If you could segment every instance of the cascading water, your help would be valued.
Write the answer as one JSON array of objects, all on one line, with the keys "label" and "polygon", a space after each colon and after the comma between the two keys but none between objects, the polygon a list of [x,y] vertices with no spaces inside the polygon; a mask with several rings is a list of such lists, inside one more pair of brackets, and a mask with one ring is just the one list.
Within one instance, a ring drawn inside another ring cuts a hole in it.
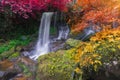
[{"label": "cascading water", "polygon": [[30,58],[36,60],[39,56],[47,53],[48,51],[49,53],[49,33],[51,20],[53,13],[54,12],[47,12],[43,13],[41,20],[41,22],[39,30],[39,35],[37,43],[35,47],[35,50],[33,51],[33,55],[30,56]]},{"label": "cascading water", "polygon": [[69,27],[65,22],[63,16],[64,16],[62,12],[60,15],[60,24],[58,26],[58,35],[57,39],[59,40],[64,39],[62,40],[66,40],[70,31],[69,28]]},{"label": "cascading water", "polygon": [[[69,26],[64,22],[62,22],[62,17],[61,19],[62,15],[60,18],[60,22],[57,13],[51,12],[44,12],[42,15],[41,22],[39,30],[39,34],[37,43],[34,48],[31,49],[31,51],[24,51],[23,54],[24,56],[28,56],[32,59],[35,60],[40,56],[45,54],[49,52],[57,51],[59,49],[63,48],[65,41],[68,37],[69,31],[70,33]],[[54,25],[54,29],[56,28],[57,33],[58,31],[58,35],[57,38],[55,34],[54,37],[52,34],[50,37],[50,26],[51,26]],[[53,15],[54,13],[54,23],[51,25],[52,22],[51,19]]]},{"label": "cascading water", "polygon": [[68,25],[63,25],[59,27],[59,34],[57,39],[59,40],[62,39],[67,39],[69,33],[69,29]]}]

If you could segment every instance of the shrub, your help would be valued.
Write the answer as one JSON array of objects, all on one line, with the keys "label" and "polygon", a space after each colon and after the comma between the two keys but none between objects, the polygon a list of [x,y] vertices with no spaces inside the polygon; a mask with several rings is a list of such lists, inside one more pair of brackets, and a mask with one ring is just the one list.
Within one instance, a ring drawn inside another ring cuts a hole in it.
[{"label": "shrub", "polygon": [[92,36],[89,42],[82,42],[78,45],[80,46],[76,48],[78,49],[75,51],[75,61],[77,65],[76,70],[75,68],[75,72],[80,76],[76,78],[82,78],[86,80],[86,78],[89,76],[85,77],[87,74],[84,74],[87,69],[88,74],[90,73],[88,72],[95,72],[99,71],[99,69],[103,67],[105,64],[110,63],[113,61],[119,61],[120,59],[119,55],[120,56],[119,52],[120,50],[120,28],[113,29],[107,28],[104,29],[100,32],[96,33],[93,37]]},{"label": "shrub", "polygon": [[24,46],[30,43],[31,39],[30,41],[29,37],[27,37],[26,40],[19,39],[15,39],[11,40],[8,42],[2,45],[0,45],[0,54],[6,51],[8,51],[12,48],[14,48],[19,45],[20,46]]},{"label": "shrub", "polygon": [[73,33],[79,32],[87,27],[90,27],[92,23],[92,25],[96,25],[92,27],[96,27],[94,28],[97,29],[101,28],[101,24],[106,24],[104,25],[109,24],[114,26],[113,27],[115,26],[113,25],[114,23],[115,22],[119,23],[120,19],[119,17],[120,15],[119,9],[120,10],[119,0],[77,0],[77,2],[73,5],[72,10],[69,14],[69,19],[68,23],[72,26],[71,27]]},{"label": "shrub", "polygon": [[6,12],[5,9],[5,8],[9,8],[10,10],[11,11],[15,14],[19,14],[21,16],[26,19],[30,17],[34,17],[35,18],[36,17],[36,13],[39,13],[43,11],[52,11],[56,10],[65,11],[67,9],[66,4],[71,0],[61,0],[63,1],[59,0],[1,0],[0,5],[0,11],[4,12],[2,11]]}]

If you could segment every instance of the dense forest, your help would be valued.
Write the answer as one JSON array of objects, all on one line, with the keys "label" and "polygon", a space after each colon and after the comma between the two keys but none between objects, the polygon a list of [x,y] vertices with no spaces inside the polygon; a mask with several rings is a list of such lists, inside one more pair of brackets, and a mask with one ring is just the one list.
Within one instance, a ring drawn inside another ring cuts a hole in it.
[{"label": "dense forest", "polygon": [[0,0],[0,80],[120,80],[120,0]]}]

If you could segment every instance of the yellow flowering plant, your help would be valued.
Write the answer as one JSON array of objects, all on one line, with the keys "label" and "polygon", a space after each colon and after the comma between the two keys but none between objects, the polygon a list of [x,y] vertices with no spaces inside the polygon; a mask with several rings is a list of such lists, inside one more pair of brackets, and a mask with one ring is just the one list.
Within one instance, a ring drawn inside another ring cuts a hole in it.
[{"label": "yellow flowering plant", "polygon": [[118,61],[120,60],[120,52],[119,54],[120,50],[120,29],[119,27],[117,28],[113,28],[115,29],[110,28],[106,28],[101,31],[97,33],[92,37],[91,36],[90,41],[86,42],[81,42],[77,48],[75,52],[74,59],[77,65],[76,69],[75,67],[75,72],[80,78],[82,74],[83,78],[83,80],[84,80],[84,76],[88,75],[86,74],[85,73],[84,75],[86,68],[88,73],[92,71],[96,72],[100,70],[99,69],[103,67],[104,65],[105,64],[115,60]]}]

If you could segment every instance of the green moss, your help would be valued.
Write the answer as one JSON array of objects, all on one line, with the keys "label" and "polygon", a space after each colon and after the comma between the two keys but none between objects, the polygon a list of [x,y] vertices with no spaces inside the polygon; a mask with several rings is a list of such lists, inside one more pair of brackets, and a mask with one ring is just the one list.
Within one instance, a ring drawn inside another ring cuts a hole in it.
[{"label": "green moss", "polygon": [[71,38],[67,40],[66,43],[67,44],[74,47],[78,46],[78,44],[82,41],[74,39]]},{"label": "green moss", "polygon": [[8,59],[10,59],[14,58],[19,57],[19,52],[16,52],[12,54]]},{"label": "green moss", "polygon": [[6,51],[1,54],[0,55],[0,60],[4,59],[8,58],[6,59],[11,59],[19,57],[20,54],[19,53],[20,49],[21,51],[21,47],[19,45],[16,50],[15,47],[13,47],[7,51]]},{"label": "green moss", "polygon": [[1,54],[0,55],[0,60],[5,59],[3,58],[7,58],[12,55],[15,51],[13,50],[15,50],[13,46],[9,51],[6,51]]},{"label": "green moss", "polygon": [[27,66],[23,63],[18,63],[19,66],[22,70],[23,74],[27,77],[33,76],[32,75],[32,74],[29,69],[28,66]]},{"label": "green moss", "polygon": [[39,58],[38,60],[39,64],[38,62],[37,74],[37,78],[39,78],[41,80],[69,80],[73,77],[71,75],[73,71],[73,66],[74,64],[70,57],[71,54],[67,53],[66,52],[66,51],[61,50],[59,51],[58,51],[54,53],[50,53],[46,55],[44,55],[40,57]]}]

